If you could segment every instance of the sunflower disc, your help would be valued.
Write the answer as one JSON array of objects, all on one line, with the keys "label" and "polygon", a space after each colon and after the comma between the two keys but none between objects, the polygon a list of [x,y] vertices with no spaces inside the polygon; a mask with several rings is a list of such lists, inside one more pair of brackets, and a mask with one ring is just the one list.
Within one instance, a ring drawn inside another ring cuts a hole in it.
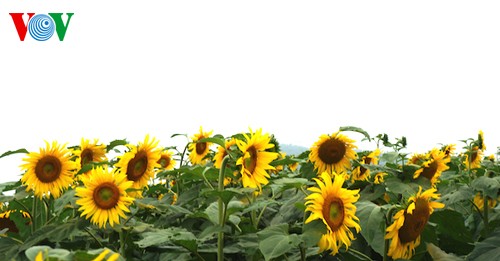
[{"label": "sunflower disc", "polygon": [[34,16],[30,19],[28,29],[29,27],[29,32],[32,37],[33,38],[38,41],[45,41],[51,38],[54,32],[55,26],[54,22],[50,16],[42,14],[39,14]]}]

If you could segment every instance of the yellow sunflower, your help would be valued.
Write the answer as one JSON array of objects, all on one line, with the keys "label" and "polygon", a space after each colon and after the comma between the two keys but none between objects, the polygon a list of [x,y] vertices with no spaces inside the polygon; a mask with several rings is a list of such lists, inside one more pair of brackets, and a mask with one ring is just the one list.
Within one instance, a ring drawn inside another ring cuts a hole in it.
[{"label": "yellow sunflower", "polygon": [[479,149],[483,151],[486,150],[486,145],[484,143],[484,134],[482,130],[480,130],[478,134],[478,141],[477,139]]},{"label": "yellow sunflower", "polygon": [[[362,166],[358,166],[353,170],[351,180],[353,182],[357,180],[365,181],[369,181],[368,180],[370,176],[370,170],[369,170]],[[381,153],[379,149],[377,148],[366,156],[362,156],[361,163],[364,164],[368,164],[377,165],[378,163],[378,158],[380,154]]]},{"label": "yellow sunflower", "polygon": [[321,252],[327,250],[331,250],[334,256],[343,245],[347,248],[351,245],[351,241],[354,240],[354,235],[350,229],[353,228],[359,233],[361,229],[358,223],[359,219],[355,216],[356,208],[354,204],[359,198],[359,190],[351,190],[343,188],[344,179],[342,175],[334,175],[334,180],[332,184],[332,178],[329,173],[323,172],[320,176],[322,180],[313,177],[319,187],[312,187],[307,190],[314,192],[306,197],[306,211],[312,212],[305,222],[306,224],[314,220],[319,219],[327,226],[327,233],[323,234],[318,244]]},{"label": "yellow sunflower", "polygon": [[133,181],[128,181],[126,175],[118,172],[110,173],[106,168],[98,167],[90,171],[89,175],[82,176],[82,180],[84,187],[80,187],[76,188],[76,196],[80,198],[75,202],[82,207],[77,210],[82,211],[80,216],[84,216],[92,222],[102,228],[108,223],[112,226],[119,223],[119,217],[126,218],[125,212],[130,212],[128,206],[132,203],[134,199],[128,196],[126,190],[132,187]]},{"label": "yellow sunflower", "polygon": [[139,146],[127,145],[130,151],[124,154],[115,165],[121,173],[125,174],[128,180],[133,181],[133,186],[131,187],[137,190],[133,192],[129,192],[129,194],[135,197],[142,197],[141,189],[148,185],[148,181],[153,178],[155,174],[154,169],[160,167],[159,160],[161,156],[161,153],[158,147],[159,142],[153,137],[150,141],[149,135],[146,135],[144,142],[137,145]]},{"label": "yellow sunflower", "polygon": [[430,200],[433,199],[439,199],[440,196],[435,188],[431,188],[422,193],[422,189],[420,186],[418,193],[408,199],[408,207],[397,212],[393,217],[394,222],[386,229],[385,239],[391,239],[388,255],[395,259],[401,258],[404,259],[409,259],[415,254],[415,248],[419,246],[420,242],[420,236],[431,215],[436,208],[443,208],[444,204]]},{"label": "yellow sunflower", "polygon": [[228,153],[227,151],[229,151],[231,147],[231,146],[236,145],[236,140],[233,138],[232,137],[229,141],[225,141],[225,146],[223,147],[219,146],[217,151],[214,157],[214,165],[215,167],[220,169],[221,167],[222,162],[224,158]]},{"label": "yellow sunflower", "polygon": [[[480,168],[483,156],[483,152],[478,146],[474,146],[471,151],[466,152],[465,155],[464,163],[467,168],[473,169]],[[470,154],[470,158],[469,160],[469,156]]]},{"label": "yellow sunflower", "polygon": [[331,175],[333,173],[342,174],[351,168],[351,160],[356,159],[357,155],[354,149],[357,148],[353,143],[355,142],[339,132],[337,132],[330,135],[321,135],[319,140],[312,145],[309,157],[310,161],[314,163],[315,169],[317,169],[318,173],[327,172]]},{"label": "yellow sunflower", "polygon": [[73,181],[74,173],[78,164],[71,160],[70,161],[71,153],[64,145],[60,145],[55,141],[50,144],[46,141],[46,148],[40,148],[40,152],[31,152],[28,154],[28,158],[23,159],[26,163],[20,166],[22,169],[26,171],[21,180],[27,187],[27,191],[33,190],[35,195],[41,198],[45,196],[52,196],[56,198],[60,197],[62,190],[68,188]]},{"label": "yellow sunflower", "polygon": [[385,175],[386,177],[388,174],[384,172],[379,172],[381,173],[377,173],[374,177],[374,183],[376,184],[380,184],[384,182]]},{"label": "yellow sunflower", "polygon": [[[484,198],[479,191],[475,196],[473,200],[474,204],[477,206],[480,211],[483,211],[484,209]],[[490,209],[494,208],[497,204],[497,200],[490,198],[488,198],[488,205],[489,209]]]},{"label": "yellow sunflower", "polygon": [[93,162],[102,162],[107,160],[106,153],[106,145],[102,144],[98,144],[98,139],[95,139],[91,144],[90,140],[82,138],[80,144],[80,148],[73,151],[74,155],[75,155],[79,158],[80,168],[87,164]]},{"label": "yellow sunflower", "polygon": [[189,145],[188,149],[190,153],[189,158],[192,164],[204,164],[206,163],[206,159],[204,159],[210,151],[210,147],[212,143],[208,142],[197,142],[200,140],[205,138],[209,138],[212,134],[213,131],[207,132],[203,132],[203,130],[201,126],[200,125],[199,133],[198,133],[191,137],[192,141]]},{"label": "yellow sunflower", "polygon": [[243,134],[245,141],[241,140],[237,140],[236,143],[238,147],[242,152],[242,156],[237,160],[236,164],[241,166],[242,183],[244,187],[258,188],[261,189],[261,185],[264,185],[268,183],[268,178],[270,177],[266,170],[274,170],[273,166],[269,165],[272,161],[278,157],[279,153],[264,151],[267,149],[273,148],[274,144],[270,143],[270,138],[269,134],[262,134],[262,130],[258,129],[254,134],[250,128],[250,135]]},{"label": "yellow sunflower", "polygon": [[434,149],[427,154],[426,160],[419,169],[415,171],[413,178],[416,179],[420,176],[422,176],[430,180],[432,186],[434,186],[438,183],[438,179],[443,171],[444,171],[450,168],[446,164],[450,162],[451,158],[446,156],[445,152],[437,149]]},{"label": "yellow sunflower", "polygon": [[450,144],[443,146],[441,150],[442,151],[444,152],[445,156],[445,158],[450,158],[453,153],[454,152],[456,148],[454,147],[457,145],[453,144]]},{"label": "yellow sunflower", "polygon": [[161,166],[159,168],[163,170],[172,170],[175,166],[176,162],[173,158],[173,156],[174,152],[172,151],[166,150],[162,152],[161,151],[160,157],[157,163]]}]

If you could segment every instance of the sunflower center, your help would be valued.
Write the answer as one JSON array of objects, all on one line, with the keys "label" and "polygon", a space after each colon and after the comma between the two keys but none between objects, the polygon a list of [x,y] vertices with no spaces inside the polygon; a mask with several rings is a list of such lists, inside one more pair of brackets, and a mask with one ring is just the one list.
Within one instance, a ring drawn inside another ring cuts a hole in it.
[{"label": "sunflower center", "polygon": [[423,176],[430,180],[431,180],[436,173],[438,169],[438,163],[435,161],[434,161],[431,163],[426,167],[425,166],[421,174]]},{"label": "sunflower center", "polygon": [[161,157],[159,161],[158,162],[161,166],[162,168],[166,168],[170,163],[170,158],[168,157]]},{"label": "sunflower center", "polygon": [[116,206],[119,200],[120,196],[120,192],[118,188],[115,184],[108,182],[100,184],[97,188],[96,187],[93,193],[93,198],[96,205],[101,209],[110,209]]},{"label": "sunflower center", "polygon": [[405,213],[404,216],[405,220],[403,225],[399,231],[399,237],[402,243],[406,243],[411,242],[417,239],[420,235],[428,221],[430,215],[430,211],[428,202],[424,199],[418,198],[415,204],[415,208],[412,214]]},{"label": "sunflower center", "polygon": [[328,197],[325,199],[324,206],[322,212],[323,216],[325,219],[328,225],[333,232],[338,230],[341,226],[343,224],[344,218],[344,205],[341,199],[340,199],[336,197],[332,198]]},{"label": "sunflower center", "polygon": [[255,147],[253,146],[252,146],[247,149],[247,153],[250,155],[244,159],[244,167],[251,173],[253,173],[256,167],[257,163],[257,151]]},{"label": "sunflower center", "polygon": [[325,163],[328,164],[332,164],[337,163],[342,160],[346,152],[346,148],[345,143],[337,139],[329,139],[322,143],[319,148],[318,151],[319,158]]},{"label": "sunflower center", "polygon": [[84,166],[84,165],[89,163],[93,161],[93,151],[89,149],[86,149],[82,151],[81,156],[81,165]]},{"label": "sunflower center", "polygon": [[40,159],[37,163],[35,169],[35,173],[37,177],[41,182],[45,183],[49,183],[54,181],[57,180],[61,173],[62,167],[60,160],[56,157],[49,155]]},{"label": "sunflower center", "polygon": [[205,142],[197,142],[196,145],[196,153],[199,155],[203,154],[205,151],[207,147],[207,143]]},{"label": "sunflower center", "polygon": [[132,160],[129,161],[127,168],[127,176],[128,180],[135,181],[139,180],[147,170],[148,162],[147,155],[145,151],[139,151]]},{"label": "sunflower center", "polygon": [[16,225],[16,224],[7,217],[3,217],[1,218],[0,219],[0,230],[2,230],[6,228],[8,229],[8,232],[16,233],[20,232],[19,231]]},{"label": "sunflower center", "polygon": [[478,154],[477,150],[474,150],[471,154],[471,158],[470,162],[474,162],[476,159],[478,155]]}]

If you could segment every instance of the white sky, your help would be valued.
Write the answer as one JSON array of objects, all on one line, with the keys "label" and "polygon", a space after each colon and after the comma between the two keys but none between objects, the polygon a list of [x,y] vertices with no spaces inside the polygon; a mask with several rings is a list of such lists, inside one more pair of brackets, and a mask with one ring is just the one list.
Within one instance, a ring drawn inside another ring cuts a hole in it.
[{"label": "white sky", "polygon": [[[185,144],[181,138],[170,139],[173,133],[195,133],[200,125],[217,133],[229,135],[245,131],[250,127],[274,133],[280,142],[310,147],[322,133],[333,133],[341,126],[353,125],[367,130],[370,134],[387,133],[392,137],[406,135],[410,151],[425,152],[440,143],[458,143],[462,139],[476,136],[480,128],[484,131],[488,153],[494,153],[500,144],[500,126],[497,122],[500,62],[500,1],[187,1],[3,0],[0,4],[0,152],[22,148],[35,150],[44,145],[44,140],[56,140],[77,146],[81,137],[98,138],[105,143],[122,137],[136,143],[148,133],[160,139],[162,145]],[[10,12],[75,12],[63,43],[55,36],[45,42],[37,42],[27,34],[25,42],[19,41]],[[0,182],[18,179],[22,155],[0,159]],[[358,141],[362,136],[347,134]]]}]

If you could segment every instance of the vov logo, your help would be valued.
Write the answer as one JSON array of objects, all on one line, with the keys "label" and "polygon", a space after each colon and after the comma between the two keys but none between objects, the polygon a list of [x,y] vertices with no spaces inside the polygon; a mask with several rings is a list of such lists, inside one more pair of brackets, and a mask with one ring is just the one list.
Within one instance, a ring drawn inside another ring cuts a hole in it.
[{"label": "vov logo", "polygon": [[62,19],[63,13],[53,13],[43,14],[27,13],[28,17],[28,21],[25,23],[23,17],[24,13],[9,13],[13,20],[16,29],[18,34],[21,41],[24,41],[28,31],[32,38],[38,41],[45,41],[49,39],[53,36],[55,30],[60,41],[64,40],[71,18],[75,13],[66,13],[68,18],[65,25]]}]

